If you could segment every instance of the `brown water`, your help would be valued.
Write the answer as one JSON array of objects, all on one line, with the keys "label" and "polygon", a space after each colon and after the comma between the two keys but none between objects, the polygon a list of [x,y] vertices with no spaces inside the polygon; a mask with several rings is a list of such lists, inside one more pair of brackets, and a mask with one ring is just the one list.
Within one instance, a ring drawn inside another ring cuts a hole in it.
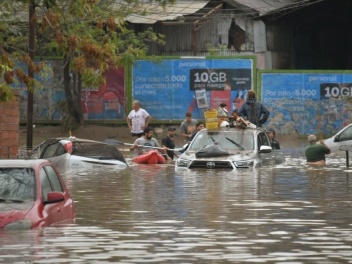
[{"label": "brown water", "polygon": [[321,168],[305,166],[300,150],[292,148],[286,156],[286,163],[276,167],[230,171],[197,170],[193,171],[176,171],[172,164],[164,165],[132,165],[128,168],[119,172],[105,171],[63,175],[75,201],[77,215],[76,224],[68,226],[52,227],[41,230],[0,233],[0,263],[291,263],[352,263],[352,169],[346,168],[344,158],[328,158],[329,166]]}]

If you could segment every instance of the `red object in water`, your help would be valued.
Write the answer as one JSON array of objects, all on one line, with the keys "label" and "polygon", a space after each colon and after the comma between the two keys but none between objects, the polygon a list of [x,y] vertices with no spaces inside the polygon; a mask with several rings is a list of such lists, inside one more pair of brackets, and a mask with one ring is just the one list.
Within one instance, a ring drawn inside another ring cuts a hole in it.
[{"label": "red object in water", "polygon": [[0,160],[0,231],[5,230],[22,230],[26,229],[47,227],[56,224],[61,224],[65,223],[69,224],[74,223],[75,215],[74,202],[69,194],[62,177],[48,160],[40,159],[32,159],[27,160],[16,159],[12,160]]},{"label": "red object in water", "polygon": [[151,150],[151,151],[133,158],[132,161],[136,163],[151,164],[165,164],[165,158],[156,150]]}]

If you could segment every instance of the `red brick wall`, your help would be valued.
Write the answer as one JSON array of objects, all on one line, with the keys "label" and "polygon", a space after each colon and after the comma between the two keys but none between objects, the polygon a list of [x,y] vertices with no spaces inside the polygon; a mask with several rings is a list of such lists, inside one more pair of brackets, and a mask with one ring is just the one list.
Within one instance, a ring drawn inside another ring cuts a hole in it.
[{"label": "red brick wall", "polygon": [[19,150],[20,139],[19,138],[19,123],[20,119],[19,114],[20,113],[19,108],[19,102],[17,99],[16,101],[0,103],[0,159],[13,159],[17,158]]}]

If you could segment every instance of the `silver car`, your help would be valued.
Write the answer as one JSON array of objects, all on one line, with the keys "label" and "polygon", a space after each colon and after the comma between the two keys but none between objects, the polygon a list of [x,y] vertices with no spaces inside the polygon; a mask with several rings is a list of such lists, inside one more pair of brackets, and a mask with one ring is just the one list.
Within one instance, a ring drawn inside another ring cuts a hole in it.
[{"label": "silver car", "polygon": [[249,128],[245,129],[239,128],[220,128],[215,130],[210,130],[204,129],[198,132],[198,133],[189,145],[187,149],[176,161],[176,168],[186,168],[191,169],[196,168],[219,169],[232,169],[256,167],[264,165],[283,163],[283,155],[281,150],[273,150],[271,146],[269,138],[265,130],[257,128]]},{"label": "silver car", "polygon": [[123,155],[115,146],[101,142],[92,140],[73,137],[69,137],[67,138],[52,138],[45,141],[38,146],[33,151],[32,158],[48,159],[61,173],[71,171],[77,171],[103,169],[120,170],[128,167]]}]

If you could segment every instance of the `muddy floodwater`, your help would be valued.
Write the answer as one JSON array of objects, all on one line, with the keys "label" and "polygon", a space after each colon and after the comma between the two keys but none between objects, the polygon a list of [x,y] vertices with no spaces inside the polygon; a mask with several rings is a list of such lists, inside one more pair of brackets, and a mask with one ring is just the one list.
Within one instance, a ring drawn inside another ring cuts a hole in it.
[{"label": "muddy floodwater", "polygon": [[273,167],[232,171],[226,170],[175,170],[173,164],[159,165],[140,165],[134,164],[122,171],[106,171],[64,174],[65,181],[75,202],[77,217],[75,225],[52,227],[43,229],[17,232],[0,232],[0,263],[291,263],[352,263],[352,169],[346,167],[346,159],[342,156],[329,158],[327,167],[306,167],[301,149],[293,149],[285,154],[286,158],[284,164]]}]

